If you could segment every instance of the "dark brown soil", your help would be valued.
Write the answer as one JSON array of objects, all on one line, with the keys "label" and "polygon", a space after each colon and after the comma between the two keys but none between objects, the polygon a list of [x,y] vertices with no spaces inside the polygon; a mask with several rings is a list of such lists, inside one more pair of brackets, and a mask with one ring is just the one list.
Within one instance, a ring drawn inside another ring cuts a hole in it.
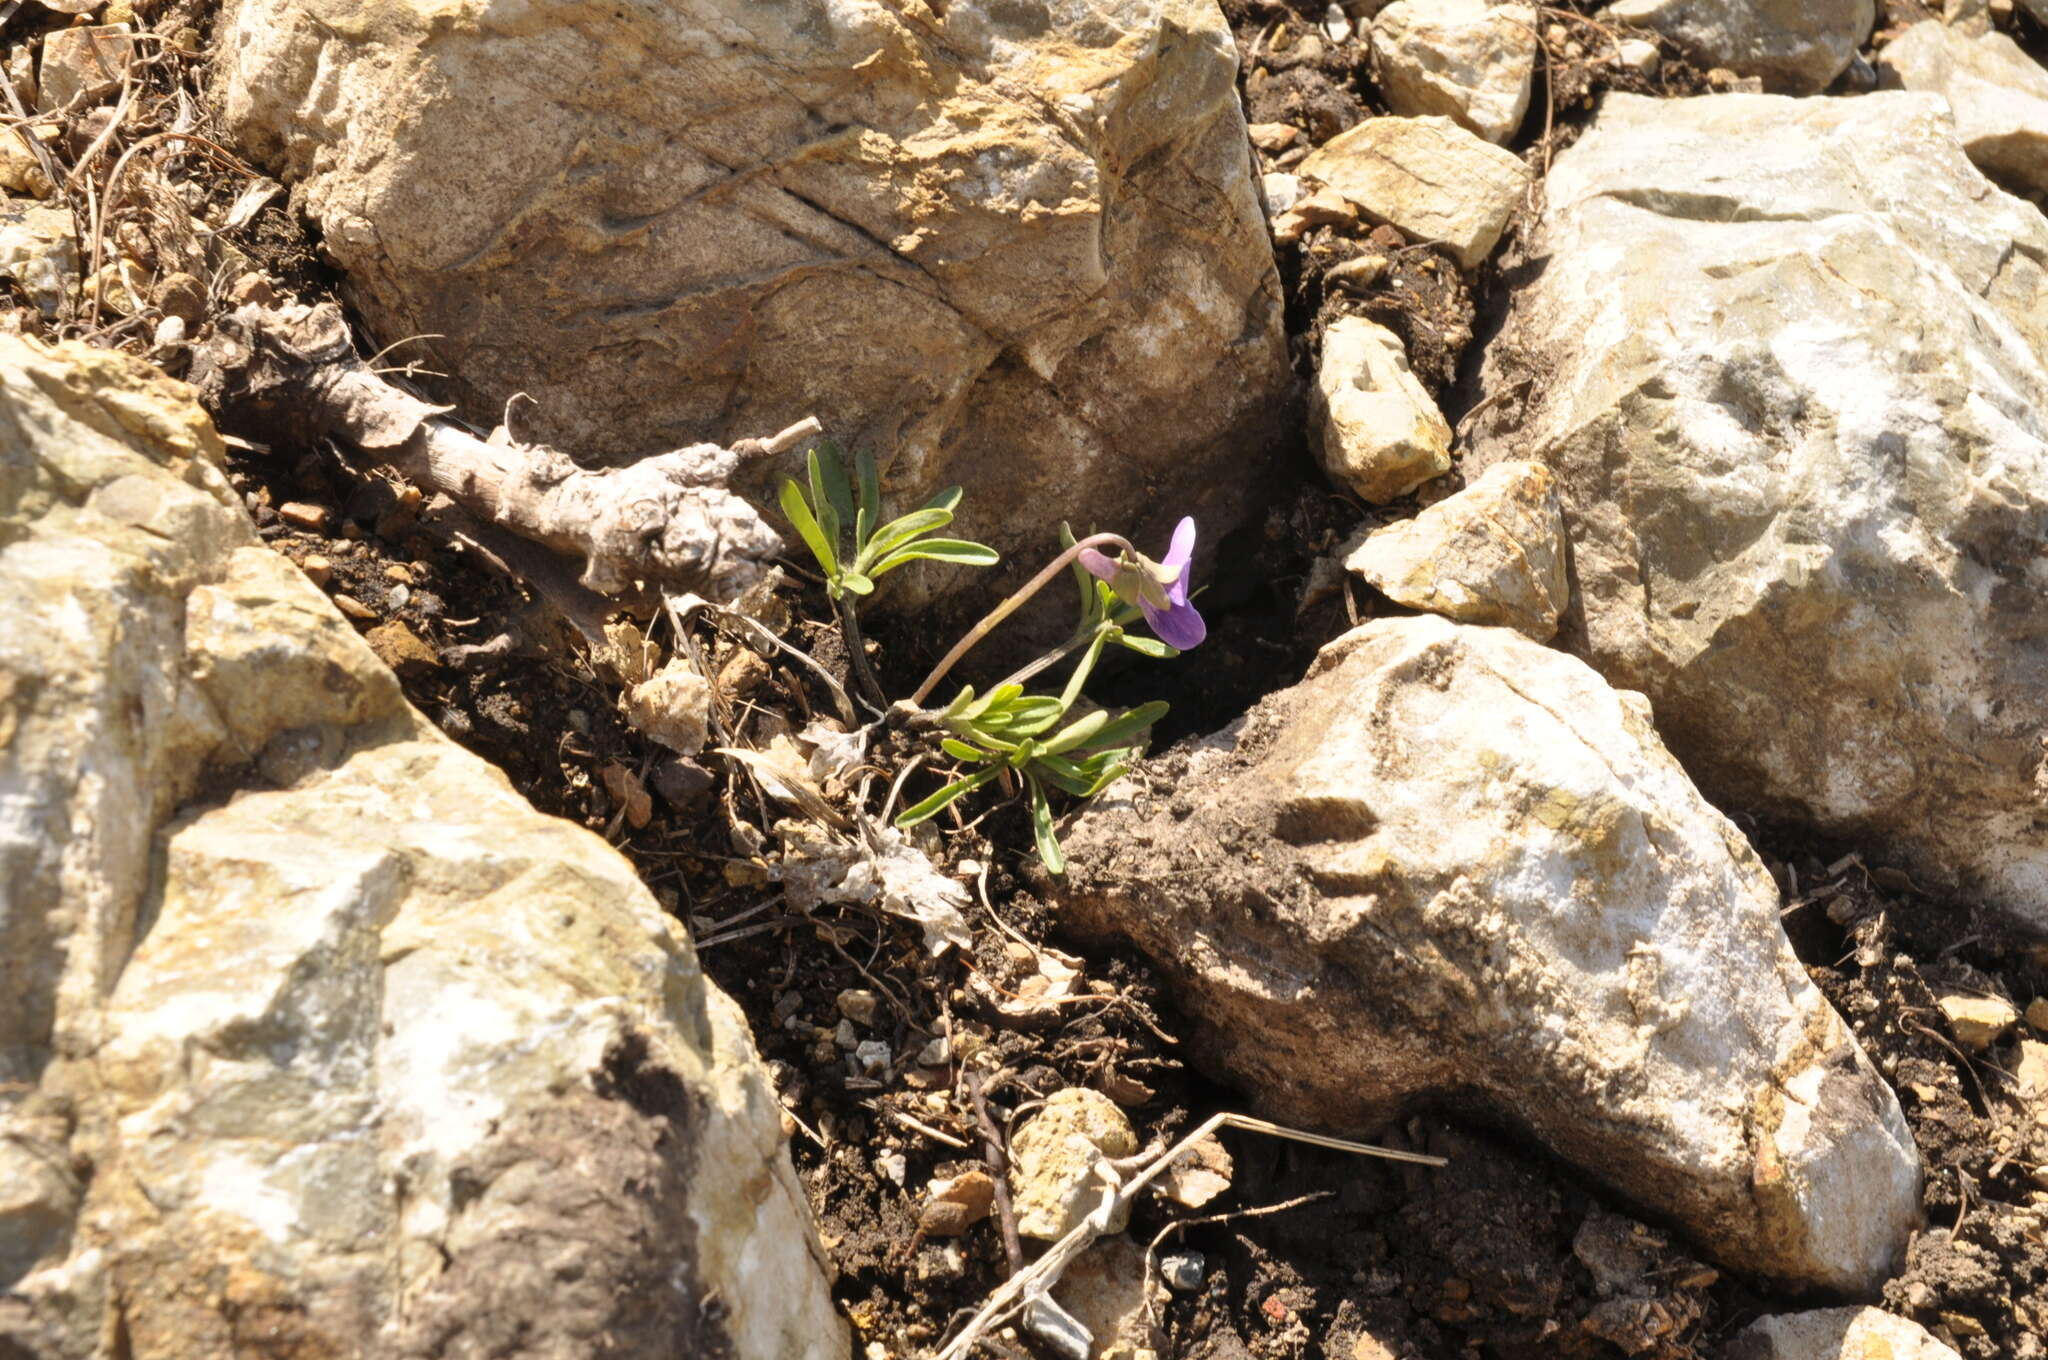
[{"label": "dark brown soil", "polygon": [[[857,911],[787,912],[769,878],[758,794],[713,759],[680,761],[648,743],[618,716],[616,683],[519,583],[449,537],[428,506],[332,449],[236,449],[231,473],[266,539],[356,605],[360,625],[399,670],[411,699],[452,737],[502,767],[534,804],[594,829],[632,858],[661,900],[691,925],[710,975],[742,1005],[779,1085],[797,1162],[836,1264],[858,1354],[924,1354],[1007,1274],[995,1220],[948,1239],[918,1232],[926,1182],[981,1165],[982,1132],[959,1058],[978,1049],[996,1058],[982,1096],[998,1129],[1024,1104],[1066,1085],[1093,1086],[1125,1106],[1143,1139],[1166,1138],[1239,1099],[1184,1063],[1186,1025],[1142,958],[1076,949],[1085,979],[1067,1002],[1026,1017],[1004,1012],[1031,985],[1026,940],[1060,946],[1057,924],[1030,891],[1028,833],[1010,808],[951,840],[951,854],[988,866],[972,958],[931,959],[910,924]],[[1383,1141],[1451,1158],[1435,1172],[1240,1134],[1223,1136],[1237,1164],[1232,1190],[1165,1246],[1201,1255],[1200,1281],[1165,1308],[1163,1357],[1705,1357],[1759,1313],[1803,1306],[1692,1260],[1684,1244],[1516,1137],[1437,1115],[1381,1132]],[[2012,1086],[2008,1046],[1970,1054],[1948,1032],[1933,991],[1963,988],[2026,1001],[2048,993],[2044,964],[1960,904],[1922,896],[1871,847],[1822,846],[1779,828],[1749,828],[1779,875],[1795,948],[1899,1091],[1927,1165],[1928,1226],[1882,1300],[1978,1360],[2040,1356],[2048,1316],[2048,1139]],[[1171,699],[1162,741],[1212,730],[1300,672],[1317,644],[1389,604],[1360,595],[1327,566],[1330,553],[1359,525],[1408,512],[1366,509],[1327,489],[1301,448],[1265,519],[1225,544],[1223,572],[1203,600],[1213,630],[1199,665],[1107,674],[1105,700]],[[1388,234],[1346,237],[1325,230],[1280,255],[1303,373],[1331,315],[1365,314],[1401,333],[1424,380],[1453,406],[1473,359],[1472,333],[1513,282],[1490,267],[1471,281],[1436,253]],[[1251,121],[1292,123],[1315,142],[1383,109],[1363,43],[1310,38],[1323,4],[1225,0],[1240,41]],[[1709,83],[1672,54],[1656,81],[1625,76],[1597,60],[1606,36],[1583,7],[1545,11],[1545,82],[1516,147],[1540,168],[1583,126],[1589,100],[1605,87],[1691,94]],[[741,725],[801,720],[823,697],[791,667],[736,640],[705,635],[721,693]],[[288,293],[315,297],[331,284],[303,227],[273,203],[233,242]],[[837,667],[822,597],[792,590],[797,640]],[[1330,269],[1369,250],[1389,257],[1388,271],[1362,290],[1330,286]],[[62,21],[20,10],[0,28],[0,48]],[[1131,1232],[1148,1243],[1180,1213],[1147,1201]],[[888,1074],[867,1075],[845,1041],[887,1044]],[[194,158],[199,202],[217,202],[227,183]],[[871,1018],[846,1020],[848,991],[873,993]],[[630,817],[633,789],[655,793],[644,826]],[[48,335],[39,317],[14,309],[13,326]],[[998,1338],[994,1354],[1030,1354],[1026,1341]],[[135,331],[98,337],[136,348]]]}]

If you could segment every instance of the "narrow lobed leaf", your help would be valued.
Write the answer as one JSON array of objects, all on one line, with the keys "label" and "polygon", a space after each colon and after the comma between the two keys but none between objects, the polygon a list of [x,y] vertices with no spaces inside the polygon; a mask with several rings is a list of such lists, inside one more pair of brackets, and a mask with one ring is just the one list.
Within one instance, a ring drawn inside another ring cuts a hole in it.
[{"label": "narrow lobed leaf", "polygon": [[830,543],[805,501],[802,491],[793,479],[786,479],[782,485],[779,500],[785,515],[799,534],[826,575],[836,583],[839,575],[838,559]]},{"label": "narrow lobed leaf", "polygon": [[896,818],[895,825],[900,828],[908,828],[927,820],[961,797],[987,783],[996,776],[999,768],[991,767],[947,785],[932,795],[907,809]]}]

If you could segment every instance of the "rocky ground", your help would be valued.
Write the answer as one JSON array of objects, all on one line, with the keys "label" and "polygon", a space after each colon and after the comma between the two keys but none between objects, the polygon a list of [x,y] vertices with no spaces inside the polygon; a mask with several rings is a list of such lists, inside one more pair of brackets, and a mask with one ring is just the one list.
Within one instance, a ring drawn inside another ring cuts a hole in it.
[{"label": "rocky ground", "polygon": [[[1220,1196],[1142,1197],[1122,1244],[1075,1269],[1059,1297],[1078,1315],[1099,1304],[1128,1356],[1720,1356],[1755,1321],[1859,1295],[1971,1360],[2041,1355],[2048,1307],[2048,954],[1997,895],[1944,885],[1914,836],[1872,813],[1828,820],[1827,797],[1733,768],[1712,786],[1714,736],[1663,724],[1683,664],[1638,652],[1566,595],[1585,591],[1612,524],[1546,482],[1523,497],[1577,553],[1516,551],[1536,583],[1483,618],[1562,645],[1653,695],[1663,735],[1769,871],[1730,891],[1767,923],[1728,950],[1766,979],[1782,965],[1819,990],[1796,1023],[1812,1030],[1831,1004],[1896,1099],[1924,1172],[1906,1260],[1871,1289],[1845,1285],[1804,1256],[1699,1244],[1711,1215],[1669,1182],[1759,1179],[1751,1161],[1716,1162],[1672,1132],[1663,1162],[1583,1152],[1571,1128],[1603,1121],[1548,1091],[1571,1084],[1477,1022],[1495,1002],[1483,983],[1430,994],[1449,1016],[1329,999],[1326,1024],[1375,1048],[1500,1045],[1501,1072],[1474,1060],[1401,1086],[1376,1141],[1448,1159],[1440,1170],[1226,1131]],[[970,945],[933,956],[917,923],[855,903],[794,905],[781,890],[798,860],[774,777],[707,748],[685,755],[640,730],[620,697],[647,673],[634,632],[597,647],[565,621],[564,596],[418,489],[334,438],[289,442],[223,408],[227,476],[261,538],[324,591],[439,731],[502,771],[534,807],[595,832],[624,855],[752,1029],[859,1355],[931,1355],[1016,1267],[1001,1205],[958,1189],[1003,1166],[1044,1101],[1078,1087],[1121,1111],[1138,1146],[1174,1139],[1221,1110],[1314,1122],[1376,1059],[1331,1068],[1332,1092],[1307,1084],[1338,1040],[1273,1037],[1204,994],[1191,965],[1112,906],[1132,834],[1112,808],[1074,825],[1075,874],[1057,883],[1034,862],[1027,818],[1013,802],[955,820],[938,855],[969,896]],[[1537,298],[1565,219],[1545,216],[1551,166],[1592,131],[1601,98],[1796,93],[1843,100],[1956,58],[1891,47],[2008,34],[2021,61],[2048,57],[2048,17],[2028,6],[1954,6],[1946,27],[1894,0],[1838,61],[1807,46],[1741,73],[1653,25],[1655,5],[1517,7],[1499,44],[1527,52],[1528,97],[1488,87],[1461,108],[1460,183],[1504,177],[1501,216],[1373,221],[1345,199],[1341,140],[1430,105],[1371,38],[1369,8],[1227,0],[1243,105],[1277,249],[1280,354],[1243,341],[1234,364],[1274,363],[1264,477],[1212,558],[1208,643],[1177,666],[1118,670],[1099,688],[1104,703],[1173,702],[1131,796],[1149,817],[1142,882],[1168,864],[1206,884],[1122,894],[1155,912],[1200,898],[1247,864],[1301,852],[1309,875],[1351,872],[1314,859],[1361,829],[1231,843],[1232,799],[1194,745],[1254,711],[1284,729],[1294,685],[1340,634],[1458,610],[1416,584],[1415,550],[1369,535],[1479,491],[1482,469],[1518,466],[1539,429],[1587,426],[1564,395],[1590,384]],[[238,305],[339,296],[353,242],[323,241],[298,199],[241,167],[253,150],[215,115],[224,76],[207,65],[229,22],[205,0],[138,12],[115,0],[83,16],[144,27],[147,68],[77,99],[48,85],[73,9],[0,2],[0,52],[27,110],[63,107],[37,149],[0,160],[0,327],[33,339],[84,339],[189,376],[196,346]],[[807,665],[730,620],[691,626],[720,746],[770,751],[831,704]],[[1980,166],[2037,217],[2048,192],[2048,115],[1969,106],[1956,94],[1958,126],[1982,114]],[[802,559],[754,618],[851,684],[829,603]],[[906,690],[939,650],[933,628],[902,612],[872,622],[873,663],[891,692]],[[209,137],[122,198],[106,171],[166,132]],[[1719,825],[1657,744],[1630,796],[1667,767],[1699,809],[1651,798],[1645,824]],[[1355,393],[1412,392],[1422,432],[1392,438],[1385,404],[1355,409]],[[467,401],[400,348],[380,363],[432,395]],[[1762,380],[1723,399],[1755,429],[1777,418]],[[366,332],[400,347],[403,280],[371,290],[390,314]],[[1982,650],[1982,630],[1934,621],[1922,646]],[[1964,774],[1933,797],[1994,803],[2008,792]],[[984,1342],[991,1355],[1056,1353],[1014,1327]],[[1697,850],[1701,880],[1751,863],[1715,844]],[[594,417],[571,381],[554,440]],[[1672,1058],[1677,1100],[1718,1061]],[[1152,485],[1126,510],[1162,522],[1169,499]],[[1638,937],[1674,930],[1670,888]],[[1223,764],[1253,769],[1267,750],[1249,737]],[[1193,418],[1231,429],[1244,413],[1205,405]],[[1799,635],[1768,633],[1763,651],[1777,665]],[[1992,526],[1969,546],[1985,561],[2004,551]],[[1493,502],[1457,524],[1511,524]],[[679,633],[643,617],[648,636],[675,652]],[[1894,128],[1843,133],[1883,152]],[[1335,383],[1338,353],[1373,380]],[[979,450],[945,474],[972,482]],[[1780,960],[1773,911],[1797,962]],[[1618,1107],[1627,1072],[1600,1091]]]}]

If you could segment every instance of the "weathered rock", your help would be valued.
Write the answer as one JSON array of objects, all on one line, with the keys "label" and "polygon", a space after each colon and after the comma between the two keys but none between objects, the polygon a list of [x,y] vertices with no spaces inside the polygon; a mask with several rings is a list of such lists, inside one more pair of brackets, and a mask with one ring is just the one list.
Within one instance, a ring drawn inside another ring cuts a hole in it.
[{"label": "weathered rock", "polygon": [[1295,168],[1301,177],[1320,181],[1356,205],[1371,221],[1388,223],[1413,239],[1445,245],[1466,269],[1474,268],[1491,253],[1532,182],[1532,172],[1518,157],[1489,144],[1446,117],[1389,118],[1368,119],[1324,144]]},{"label": "weathered rock", "polygon": [[1513,462],[1494,465],[1464,490],[1422,510],[1416,517],[1374,530],[1345,559],[1345,566],[1398,603],[1462,622],[1512,627],[1540,642],[1551,638],[1569,597],[1564,530],[1551,472],[1540,464]]},{"label": "weathered rock", "polygon": [[42,112],[51,113],[113,93],[120,87],[122,73],[137,52],[131,23],[104,24],[58,29],[44,40],[39,68],[38,103]]},{"label": "weathered rock", "polygon": [[1063,835],[1070,867],[1061,920],[1086,934],[1125,936],[1158,960],[1199,1025],[1200,1050],[1278,1119],[1366,1133],[1426,1099],[1465,1099],[1530,1130],[1545,1146],[1686,1231],[1723,1262],[1793,1284],[1862,1291],[1882,1282],[1918,1218],[1919,1161],[1893,1097],[1798,962],[1779,928],[1776,886],[1735,828],[1701,798],[1653,733],[1642,697],[1610,690],[1585,664],[1510,632],[1423,616],[1370,622],[1328,645],[1303,683],[1264,700],[1231,732],[1134,774],[1123,797],[1085,810]]},{"label": "weathered rock", "polygon": [[2019,1020],[2018,1010],[2003,998],[1975,993],[1945,993],[1937,998],[1937,1004],[1959,1044],[1972,1051],[1981,1051],[2000,1041]]},{"label": "weathered rock", "polygon": [[1845,1307],[1763,1317],[1735,1337],[1725,1350],[1725,1360],[1891,1360],[1960,1360],[1959,1354],[1911,1320],[1873,1307]]},{"label": "weathered rock", "polygon": [[1676,42],[1700,66],[1726,68],[1740,75],[1761,77],[1768,89],[1794,94],[1814,93],[1827,87],[1850,63],[1875,22],[1875,0],[1617,0],[1602,13],[1607,20],[1646,27]]},{"label": "weathered rock", "polygon": [[[1093,1174],[1099,1159],[1128,1157],[1138,1152],[1138,1140],[1127,1116],[1108,1097],[1088,1088],[1065,1088],[1054,1093],[1031,1119],[1017,1130],[1010,1147],[1010,1177],[1018,1230],[1021,1235],[1053,1242],[1062,1238],[1099,1205],[1108,1186]],[[1109,1224],[1109,1232],[1121,1231],[1128,1217],[1128,1209]]]},{"label": "weathered rock", "polygon": [[1491,5],[1487,0],[1396,0],[1373,20],[1371,37],[1381,88],[1393,112],[1402,116],[1446,115],[1489,142],[1502,144],[1518,130],[1529,105],[1535,67],[1538,17],[1534,7],[1522,4]]},{"label": "weathered rock", "polygon": [[1474,423],[1467,464],[1536,459],[1555,469],[1573,551],[1575,596],[1561,636],[1616,684],[1648,692],[1663,736],[1711,796],[1902,856],[1932,885],[1968,885],[2017,918],[2048,930],[2048,557],[2048,224],[2033,207],[1997,191],[1966,161],[1934,96],[1882,93],[1838,101],[1731,95],[1680,101],[1609,96],[1587,134],[1554,163],[1531,252],[1547,265],[1517,296],[1482,373],[1482,396],[1502,399]]},{"label": "weathered rock", "polygon": [[1167,1301],[1167,1292],[1157,1275],[1147,1279],[1147,1249],[1124,1234],[1098,1240],[1066,1268],[1052,1292],[1054,1299],[1092,1334],[1093,1342],[1088,1352],[1089,1360],[1154,1360],[1165,1340],[1157,1321]]},{"label": "weathered rock", "polygon": [[669,1353],[821,1357],[846,1353],[805,1202],[780,1140],[777,1104],[735,1007],[701,976],[687,942],[618,855],[584,830],[534,812],[494,770],[444,738],[405,703],[396,681],[310,582],[258,540],[216,464],[221,446],[187,389],[111,352],[0,339],[0,852],[0,1147],[36,1151],[33,1174],[0,1159],[0,1349],[66,1360],[108,1354],[108,1336],[136,1359],[252,1353],[341,1356]]},{"label": "weathered rock", "polygon": [[1878,69],[1887,86],[1936,94],[1947,100],[1954,114],[1958,139],[1971,160],[1987,173],[2034,192],[2048,192],[2048,73],[2008,36],[1992,32],[1976,37],[1936,20],[1925,20],[1884,46]]},{"label": "weathered rock", "polygon": [[1327,475],[1371,504],[1384,504],[1449,471],[1452,429],[1412,371],[1399,336],[1364,317],[1346,316],[1333,321],[1325,331],[1311,399],[1310,440]]},{"label": "weathered rock", "polygon": [[[891,499],[908,509],[948,483],[968,488],[956,529],[1006,551],[1044,552],[1061,517],[1158,537],[1187,512],[1219,527],[1246,495],[1258,456],[1276,437],[1272,406],[1291,395],[1280,295],[1234,80],[1235,44],[1212,0],[1024,5],[968,0],[932,8],[859,0],[790,7],[735,0],[667,0],[636,6],[541,0],[512,11],[478,0],[400,0],[336,20],[324,0],[248,0],[223,41],[223,116],[242,144],[294,183],[373,335],[425,334],[452,397],[488,423],[522,390],[521,432],[582,454],[623,460],[697,441],[759,435],[815,413],[838,441],[876,452]],[[920,566],[898,576],[910,594],[973,582],[974,574]]]},{"label": "weathered rock", "polygon": [[46,318],[54,318],[78,284],[79,259],[71,212],[64,206],[0,198],[0,278],[12,279]]}]

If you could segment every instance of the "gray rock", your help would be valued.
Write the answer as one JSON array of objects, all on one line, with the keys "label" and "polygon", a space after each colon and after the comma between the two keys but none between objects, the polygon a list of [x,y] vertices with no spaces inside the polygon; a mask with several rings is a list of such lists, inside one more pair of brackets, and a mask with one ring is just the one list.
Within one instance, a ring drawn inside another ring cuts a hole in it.
[{"label": "gray rock", "polygon": [[2048,384],[2048,221],[1987,183],[1957,147],[1945,107],[1931,95],[1883,93],[1839,101],[1732,95],[1665,101],[1610,95],[1587,134],[1555,161],[1533,250],[1548,266],[1519,294],[1482,371],[1482,392],[1504,399],[1474,423],[1468,466],[1533,458],[1554,468],[1572,545],[1576,592],[1561,638],[1616,683],[1648,693],[1664,737],[1711,796],[1748,810],[1795,819],[1906,861],[1930,884],[1978,892],[2016,918],[2048,930],[2048,685]]},{"label": "gray rock", "polygon": [[1327,475],[1371,504],[1384,504],[1449,471],[1452,429],[1410,368],[1402,341],[1392,331],[1362,317],[1346,316],[1333,321],[1325,331],[1311,395],[1310,440]]},{"label": "gray rock", "polygon": [[1199,1026],[1199,1049],[1274,1118],[1364,1135],[1432,1097],[1476,1101],[1647,1209],[1680,1225],[1723,1263],[1794,1285],[1865,1291],[1885,1280],[1918,1218],[1919,1161],[1893,1096],[1794,956],[1779,926],[1777,888],[1736,829],[1701,797],[1654,735],[1642,696],[1613,691],[1583,663],[1511,632],[1423,616],[1370,622],[1327,646],[1303,683],[1264,700],[1232,731],[1156,762],[1077,817],[1063,836],[1070,866],[1060,919],[1085,934],[1127,937],[1158,961]]},{"label": "gray rock", "polygon": [[1486,0],[1397,0],[1373,19],[1371,44],[1378,63],[1379,84],[1393,112],[1402,116],[1445,115],[1491,143],[1503,143],[1519,129],[1529,104],[1536,61],[1538,16],[1534,7],[1521,4],[1492,5]]},{"label": "gray rock", "polygon": [[1465,489],[1426,508],[1413,518],[1372,531],[1344,558],[1344,566],[1399,603],[1462,622],[1513,627],[1539,642],[1551,638],[1569,597],[1564,530],[1551,472],[1540,464],[1513,462],[1494,465]]},{"label": "gray rock", "polygon": [[257,538],[218,466],[222,448],[189,390],[116,353],[0,339],[0,788],[0,1127],[0,1147],[30,1147],[51,1174],[22,1177],[0,1158],[0,1350],[67,1359],[105,1354],[109,1327],[136,1360],[268,1350],[306,1355],[593,1354],[605,1347],[763,1357],[845,1355],[824,1261],[779,1131],[778,1104],[736,1008],[701,975],[687,940],[619,855],[585,830],[535,812],[496,771],[438,734],[321,592]]},{"label": "gray rock", "polygon": [[1725,1360],[1866,1360],[1880,1356],[1890,1360],[1960,1360],[1958,1353],[1911,1320],[1871,1307],[1845,1307],[1763,1317],[1732,1339],[1724,1352]]},{"label": "gray rock", "polygon": [[1534,179],[1531,171],[1519,158],[1482,140],[1446,117],[1371,118],[1334,137],[1294,168],[1302,178],[1318,180],[1343,196],[1373,221],[1390,224],[1413,239],[1445,245],[1466,269],[1474,268],[1491,253]]},{"label": "gray rock", "polygon": [[1726,68],[1744,76],[1761,77],[1769,90],[1795,94],[1815,93],[1825,88],[1846,68],[1875,23],[1875,0],[1618,0],[1601,13],[1606,20],[1649,28],[1676,42],[1701,66]]},{"label": "gray rock", "polygon": [[[968,490],[955,529],[1018,558],[1046,553],[1062,517],[1161,541],[1184,513],[1218,530],[1247,497],[1258,457],[1278,439],[1270,412],[1292,395],[1277,276],[1235,84],[1236,48],[1214,0],[1050,1],[960,0],[933,10],[862,0],[767,6],[752,0],[661,0],[640,6],[543,0],[453,23],[431,0],[400,0],[337,26],[322,0],[254,0],[236,8],[221,44],[222,117],[240,143],[295,184],[371,333],[383,339],[420,334],[468,414],[495,423],[513,392],[531,393],[521,432],[588,455],[621,460],[706,439],[759,435],[814,413],[841,444],[875,451],[890,500],[907,510],[949,484]],[[897,604],[992,582],[990,575],[920,564],[892,579]],[[763,493],[782,467],[755,469]]]},{"label": "gray rock", "polygon": [[1986,172],[2037,193],[2048,193],[2048,73],[2006,35],[1989,32],[1977,37],[1933,19],[1914,25],[1883,48],[1879,60],[1880,75],[1890,87],[1936,94],[1947,100],[1954,114],[1957,136],[1970,159]]}]

